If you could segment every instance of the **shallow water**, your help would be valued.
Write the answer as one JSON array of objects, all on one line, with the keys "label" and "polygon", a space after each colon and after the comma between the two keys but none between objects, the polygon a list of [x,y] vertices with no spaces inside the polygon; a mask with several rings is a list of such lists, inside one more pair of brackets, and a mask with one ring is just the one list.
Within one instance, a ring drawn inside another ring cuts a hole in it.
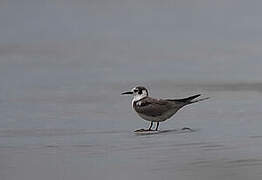
[{"label": "shallow water", "polygon": [[[119,97],[119,101],[115,101],[118,105],[117,111],[113,113],[102,112],[107,116],[103,118],[98,115],[91,115],[83,108],[73,108],[79,103],[65,104],[57,104],[57,106],[68,106],[66,110],[77,109],[77,115],[70,113],[63,116],[70,118],[71,124],[66,124],[67,119],[47,119],[35,119],[36,126],[42,123],[49,123],[49,121],[57,121],[53,127],[34,128],[28,119],[18,119],[28,124],[29,127],[19,127],[0,129],[0,137],[1,175],[2,179],[124,179],[170,179],[175,178],[188,180],[193,179],[260,179],[262,175],[261,171],[262,165],[262,136],[260,128],[262,124],[260,117],[260,103],[259,93],[250,91],[233,92],[229,91],[207,91],[212,98],[204,102],[188,106],[177,113],[175,117],[161,124],[160,128],[162,133],[147,135],[139,135],[133,132],[136,129],[148,126],[131,111],[131,106],[126,97]],[[190,127],[194,131],[180,130],[184,127]],[[110,104],[106,100],[104,105],[110,108]],[[24,105],[33,102],[18,102]],[[35,116],[40,112],[36,111],[33,115]],[[36,106],[40,101],[34,101]]]},{"label": "shallow water", "polygon": [[[262,125],[261,112],[262,92],[261,29],[261,2],[255,1],[180,1],[131,1],[127,0],[89,1],[78,0],[49,2],[34,0],[0,2],[0,164],[0,180],[7,180],[83,180],[101,180],[134,179],[153,180],[158,179],[197,180],[257,180],[262,178]],[[143,85],[149,88],[150,95],[161,98],[180,98],[200,93],[211,99],[182,108],[172,119],[160,124],[161,134],[138,135],[133,131],[149,126],[148,122],[142,120],[131,110],[131,97],[119,96],[121,92],[131,89],[136,85]],[[184,126],[194,131],[183,131]]]}]

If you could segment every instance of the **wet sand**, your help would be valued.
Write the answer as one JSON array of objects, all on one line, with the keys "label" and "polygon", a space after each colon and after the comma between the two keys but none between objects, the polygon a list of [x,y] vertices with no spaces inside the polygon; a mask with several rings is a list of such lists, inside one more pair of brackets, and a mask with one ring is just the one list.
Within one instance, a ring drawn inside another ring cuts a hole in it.
[{"label": "wet sand", "polygon": [[[161,1],[141,0],[71,1],[12,0],[0,2],[0,180],[152,180],[176,179],[181,180],[262,180],[262,120],[261,116],[262,88],[262,48],[261,33],[262,3],[258,1],[225,1],[165,0]],[[181,98],[200,93],[209,100],[187,106],[180,110],[172,119],[160,124],[160,129],[163,133],[148,135],[137,135],[133,131],[149,126],[148,122],[142,120],[132,110],[130,97],[119,96],[121,92],[131,89],[138,84],[149,88],[150,96],[162,98]],[[193,131],[181,131],[185,127],[193,129]]]},{"label": "wet sand", "polygon": [[[241,91],[237,92],[227,91],[209,91],[212,98],[206,101],[186,107],[173,118],[161,124],[160,128],[164,133],[145,135],[138,135],[133,132],[136,128],[145,128],[148,124],[136,116],[131,110],[129,99],[125,97],[121,97],[118,102],[120,108],[113,116],[109,115],[103,118],[88,115],[83,112],[77,112],[80,118],[71,121],[84,123],[93,122],[93,127],[69,128],[9,128],[0,130],[0,152],[1,162],[0,175],[2,180],[18,179],[22,180],[35,179],[91,179],[169,179],[175,178],[184,180],[197,179],[260,179],[262,175],[261,171],[262,165],[262,136],[260,128],[262,124],[260,117],[260,102],[259,93],[250,91]],[[184,127],[190,127],[194,131],[180,130]],[[107,124],[102,127],[97,128],[100,123]]]}]

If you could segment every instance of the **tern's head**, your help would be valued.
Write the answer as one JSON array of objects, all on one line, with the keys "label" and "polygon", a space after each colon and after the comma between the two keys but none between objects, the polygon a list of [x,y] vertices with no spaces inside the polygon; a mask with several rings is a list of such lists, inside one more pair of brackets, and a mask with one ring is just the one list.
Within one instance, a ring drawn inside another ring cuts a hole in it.
[{"label": "tern's head", "polygon": [[149,96],[148,95],[148,91],[145,87],[139,86],[138,86],[134,88],[130,91],[122,93],[122,95],[128,94],[132,94],[136,97],[140,97],[141,98]]}]

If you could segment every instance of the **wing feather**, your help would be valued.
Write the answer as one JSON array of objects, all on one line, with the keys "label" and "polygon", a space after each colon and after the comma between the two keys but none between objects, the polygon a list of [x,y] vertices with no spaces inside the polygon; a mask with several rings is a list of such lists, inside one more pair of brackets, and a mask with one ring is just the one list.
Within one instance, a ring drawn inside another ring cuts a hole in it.
[{"label": "wing feather", "polygon": [[141,100],[137,102],[135,102],[134,108],[137,113],[141,113],[148,116],[152,116],[155,117],[160,116],[167,112],[171,108],[173,104],[171,102],[163,100],[159,100],[148,97],[146,98]]}]

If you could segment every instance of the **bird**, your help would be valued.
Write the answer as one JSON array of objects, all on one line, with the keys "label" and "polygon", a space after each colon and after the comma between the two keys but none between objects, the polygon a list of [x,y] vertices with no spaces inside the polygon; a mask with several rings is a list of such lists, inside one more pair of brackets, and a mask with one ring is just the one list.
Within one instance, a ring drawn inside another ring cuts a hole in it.
[{"label": "bird", "polygon": [[[187,105],[209,99],[209,97],[199,99],[195,99],[202,95],[200,94],[194,95],[186,98],[178,99],[158,99],[150,97],[149,98],[149,93],[147,89],[145,87],[141,86],[136,86],[130,91],[124,92],[120,94],[123,95],[133,95],[132,106],[136,113],[143,119],[151,122],[149,128],[144,131],[158,131],[159,125],[159,123],[165,121],[173,116],[178,110]],[[155,130],[151,130],[154,122],[157,122]]]}]

